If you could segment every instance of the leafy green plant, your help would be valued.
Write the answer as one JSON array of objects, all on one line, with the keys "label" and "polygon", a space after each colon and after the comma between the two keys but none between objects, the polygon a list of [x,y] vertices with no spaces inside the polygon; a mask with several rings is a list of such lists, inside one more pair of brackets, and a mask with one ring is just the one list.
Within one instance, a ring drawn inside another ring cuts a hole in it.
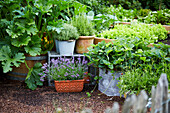
[{"label": "leafy green plant", "polygon": [[138,37],[139,39],[140,40],[145,43],[153,43],[158,41],[159,40],[166,39],[167,37],[167,32],[165,28],[160,25],[148,26],[150,25],[144,24],[132,24],[130,25],[117,25],[112,29],[104,31],[98,35],[100,36],[98,37],[101,37],[109,39],[116,39],[118,37],[123,37],[121,36],[125,37],[134,39],[134,38]]},{"label": "leafy green plant", "polygon": [[65,24],[64,23],[63,28],[58,35],[55,36],[57,40],[63,41],[72,40],[77,40],[79,38],[78,33],[76,27],[74,27],[70,24]]},{"label": "leafy green plant", "polygon": [[100,14],[105,14],[106,10],[107,12],[106,7],[110,6],[109,5],[109,1],[105,0],[75,0],[87,6],[87,11],[94,11],[95,15]]},{"label": "leafy green plant", "polygon": [[162,10],[151,12],[144,18],[143,22],[147,23],[148,24],[159,24],[166,25],[170,25],[170,10],[169,9],[166,9]]},{"label": "leafy green plant", "polygon": [[162,44],[164,43],[153,44],[154,47],[147,47],[145,44],[141,43],[145,46],[139,46],[140,43],[138,39],[132,39],[132,40],[125,37],[121,37],[110,43],[106,43],[103,41],[95,45],[94,44],[92,48],[89,48],[89,52],[84,54],[86,55],[89,59],[91,64],[100,68],[104,68],[114,70],[120,70],[124,72],[125,74],[121,76],[120,80],[119,85],[118,85],[121,90],[120,93],[123,94],[130,91],[132,95],[133,93],[137,94],[143,89],[144,89],[150,93],[152,85],[156,85],[161,73],[167,73],[168,78],[169,76],[169,72],[170,64],[169,66],[170,58],[170,45]]},{"label": "leafy green plant", "polygon": [[[51,33],[53,32],[57,32],[59,33],[61,29],[60,28],[62,25],[62,20],[57,20],[60,19],[67,19],[67,15],[71,17],[69,9],[71,7],[79,7],[78,3],[76,1],[76,3],[68,1],[58,0],[57,1],[51,0],[45,1],[47,0],[38,0],[34,1],[28,0],[22,1],[24,0],[6,0],[4,1],[0,1],[0,14],[1,12],[0,19],[0,41],[1,39],[0,46],[1,56],[0,60],[3,68],[3,72],[6,73],[10,71],[12,71],[12,67],[14,66],[19,67],[21,62],[24,62],[25,58],[24,54],[28,54],[34,56],[47,53],[47,51],[51,50],[54,44],[54,41],[51,41],[52,37]],[[35,90],[36,84],[40,86],[40,82],[36,83],[37,79],[36,66],[30,70],[28,66],[29,71],[26,82],[27,82],[28,87]],[[47,47],[47,43],[51,44]],[[70,2],[71,3],[73,4],[69,6]],[[44,36],[45,33],[45,38]]]},{"label": "leafy green plant", "polygon": [[119,81],[118,86],[120,89],[120,95],[124,94],[128,92],[131,92],[128,94],[132,95],[130,94],[139,94],[140,91],[143,90],[147,91],[149,95],[150,93],[151,95],[151,89],[153,85],[156,86],[157,84],[157,82],[160,77],[161,73],[166,73],[168,77],[169,75],[170,77],[169,73],[170,73],[169,69],[170,71],[170,65],[166,63],[161,63],[157,65],[153,63],[153,65],[149,64],[151,65],[145,65],[145,67],[141,69],[140,68],[136,68],[129,70],[119,78],[120,82]]},{"label": "leafy green plant", "polygon": [[155,0],[149,1],[151,0],[147,1],[149,0],[140,0],[141,4],[144,9],[150,9],[154,11],[154,10],[158,10],[165,9],[168,7],[169,7],[169,3],[170,3],[168,0]]},{"label": "leafy green plant", "polygon": [[3,72],[5,73],[9,71],[12,71],[12,66],[14,66],[19,67],[21,62],[22,63],[23,63],[25,58],[24,54],[22,53],[20,53],[14,54],[9,47],[10,46],[3,46],[0,50],[0,61],[2,61]]},{"label": "leafy green plant", "polygon": [[80,16],[73,17],[71,21],[71,23],[75,28],[76,26],[79,36],[90,36],[94,35],[94,33],[93,24],[89,21],[85,15],[81,14],[78,15]]},{"label": "leafy green plant", "polygon": [[145,17],[152,11],[149,9],[140,9],[137,13],[138,18],[141,17]]},{"label": "leafy green plant", "polygon": [[[127,70],[125,70],[125,74],[120,77],[120,83],[119,81],[118,86],[120,89],[120,93],[123,94],[128,92],[132,92],[129,94],[137,94],[142,90],[144,89],[145,90],[149,93],[151,93],[151,86],[153,85],[157,85],[157,81],[162,73],[166,73],[167,74],[168,82],[170,79],[169,80],[170,73],[169,75],[170,69],[169,61],[170,63],[170,56],[169,45],[166,45],[162,43],[158,43],[160,44],[154,44],[154,47],[142,49],[139,49],[132,53],[132,55],[131,60],[132,58],[134,62],[135,61],[134,65],[133,65]],[[132,81],[134,82],[131,82]]]},{"label": "leafy green plant", "polygon": [[118,0],[114,1],[110,1],[113,6],[113,4],[119,6],[120,5],[126,9],[140,9],[141,7],[141,2],[138,0]]},{"label": "leafy green plant", "polygon": [[29,68],[27,65],[26,63],[26,65],[29,70],[29,71],[25,80],[25,82],[27,85],[29,89],[35,90],[39,84],[40,87],[41,85],[42,87],[43,83],[40,79],[41,76],[38,74],[43,72],[43,69],[41,69],[42,65],[41,63],[37,63],[33,66],[35,67]]},{"label": "leafy green plant", "polygon": [[137,18],[137,11],[135,8],[134,10],[130,9],[129,10],[125,9],[120,5],[116,7],[116,5],[112,6],[111,6],[107,8],[107,13],[111,15],[114,15],[116,20],[119,22],[130,22],[134,19]]},{"label": "leafy green plant", "polygon": [[133,50],[134,44],[128,43],[127,42],[113,41],[113,45],[112,43],[105,43],[105,41],[101,41],[103,42],[96,44],[98,45],[93,45],[93,47],[91,48],[89,48],[89,52],[84,54],[86,55],[84,56],[87,56],[89,58],[90,62],[89,64],[93,64],[93,65],[98,67],[100,68],[104,68],[114,70],[112,69],[118,70],[122,70],[126,68],[125,64],[126,65],[129,65],[125,63],[129,56],[130,57],[131,52],[132,48]]},{"label": "leafy green plant", "polygon": [[112,24],[113,24],[115,20],[115,16],[107,14],[99,14],[95,16],[94,17],[93,21],[95,25],[94,26],[95,29],[97,33],[99,33],[105,30],[108,30]]}]

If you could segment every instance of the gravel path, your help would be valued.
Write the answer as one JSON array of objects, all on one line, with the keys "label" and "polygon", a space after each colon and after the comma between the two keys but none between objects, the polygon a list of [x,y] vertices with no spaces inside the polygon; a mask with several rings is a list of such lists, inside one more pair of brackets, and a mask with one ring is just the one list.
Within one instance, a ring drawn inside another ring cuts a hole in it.
[{"label": "gravel path", "polygon": [[[96,89],[90,98],[87,97],[86,92],[90,92],[93,88],[93,86],[91,86],[85,85],[85,86],[82,92],[78,93],[58,93],[56,92],[54,87],[52,87],[45,85],[43,87],[39,87],[35,90],[33,91],[29,89],[27,89],[25,83],[21,81],[18,81],[8,80],[1,77],[0,80],[0,113],[54,113],[58,107],[61,107],[64,111],[68,113],[72,113],[80,111],[84,108],[87,107],[92,109],[94,113],[103,113],[103,112],[107,107],[111,107],[112,106],[114,102],[119,102],[120,105],[122,105],[124,101],[124,99],[119,97],[115,97],[111,100],[108,100],[112,97],[107,97],[106,95],[99,93],[101,92]],[[97,94],[101,94],[102,95],[99,95]]]}]

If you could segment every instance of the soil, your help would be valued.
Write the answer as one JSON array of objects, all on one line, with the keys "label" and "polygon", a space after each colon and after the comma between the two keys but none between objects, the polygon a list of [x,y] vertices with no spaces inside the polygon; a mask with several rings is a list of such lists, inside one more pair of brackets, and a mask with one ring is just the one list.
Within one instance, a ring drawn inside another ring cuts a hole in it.
[{"label": "soil", "polygon": [[94,86],[89,85],[85,84],[83,91],[79,93],[58,93],[53,86],[49,86],[45,85],[41,87],[39,87],[35,90],[33,91],[29,89],[26,88],[26,84],[22,81],[18,81],[10,80],[6,79],[1,76],[0,77],[0,113],[54,113],[58,108],[62,108],[62,110],[68,113],[79,112],[85,108],[90,108],[92,109],[94,113],[103,113],[106,108],[108,107],[112,107],[112,106],[114,102],[118,102],[120,106],[120,113],[121,111],[121,107],[124,101],[124,98],[116,97],[111,98],[103,94],[99,91],[97,89],[92,93],[91,97],[87,97],[87,96],[86,92],[90,92],[93,88]]}]

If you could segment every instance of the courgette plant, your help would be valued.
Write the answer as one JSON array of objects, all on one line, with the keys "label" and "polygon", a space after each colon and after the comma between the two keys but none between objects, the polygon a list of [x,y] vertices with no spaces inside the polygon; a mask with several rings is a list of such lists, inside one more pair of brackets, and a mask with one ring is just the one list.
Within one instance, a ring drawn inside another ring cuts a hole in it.
[{"label": "courgette plant", "polygon": [[[19,67],[21,63],[26,63],[25,58],[25,54],[28,54],[32,56],[40,55],[41,49],[41,39],[38,35],[38,30],[35,23],[35,18],[34,13],[32,8],[29,4],[29,1],[27,1],[27,4],[23,4],[23,2],[19,1],[20,2],[14,1],[2,1],[3,5],[2,4],[1,10],[7,9],[9,16],[5,14],[1,16],[1,23],[0,21],[1,27],[1,37],[0,37],[2,40],[0,44],[0,60],[3,68],[3,72],[6,73],[10,71],[12,71],[12,67],[15,66],[15,67]],[[29,71],[26,80],[27,81],[32,82],[32,85],[28,84],[27,84],[30,89],[34,89],[39,85],[43,85],[38,82],[38,78],[40,78],[39,74],[34,75],[32,74],[33,70],[33,68],[29,69],[28,67]],[[29,80],[30,76],[35,79]],[[37,67],[36,64],[34,68]],[[37,71],[36,69],[33,71]]]},{"label": "courgette plant", "polygon": [[[25,80],[27,84],[28,88],[32,89],[33,91],[37,86],[38,85],[42,85],[42,81],[41,83],[40,78],[39,72],[40,74],[42,71],[41,66],[42,68],[42,64],[40,63],[35,64],[35,66],[31,68],[27,66],[27,64],[25,60],[25,54],[30,54],[28,55],[34,56],[42,54],[45,54],[53,48],[54,42],[52,37],[52,33],[54,32],[58,32],[59,33],[62,28],[63,20],[69,20],[69,19],[74,13],[74,8],[76,9],[75,13],[78,13],[79,9],[82,4],[73,1],[55,0],[34,0],[36,1],[28,0],[2,0],[4,1],[0,1],[0,14],[1,12],[0,19],[0,37],[1,41],[0,42],[0,63],[2,64],[3,72],[6,73],[13,70],[12,69],[13,66],[18,67],[21,65],[20,64],[25,62],[26,67],[30,70],[29,71]],[[46,41],[40,41],[44,39]]]}]

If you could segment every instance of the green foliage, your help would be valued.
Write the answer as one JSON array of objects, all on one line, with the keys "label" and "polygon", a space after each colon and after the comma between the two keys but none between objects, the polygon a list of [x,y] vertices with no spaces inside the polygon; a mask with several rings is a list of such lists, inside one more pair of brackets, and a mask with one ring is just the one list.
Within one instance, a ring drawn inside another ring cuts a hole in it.
[{"label": "green foliage", "polygon": [[14,9],[19,9],[20,5],[20,0],[4,0],[6,1],[3,0],[1,1],[0,2],[0,12],[1,16],[0,14],[0,19],[4,19],[4,18],[8,20],[9,21],[13,19],[13,17],[14,13],[12,11],[16,10]]},{"label": "green foliage", "polygon": [[106,11],[106,7],[109,6],[109,1],[107,0],[75,0],[87,6],[87,11],[94,11],[95,15],[100,14],[104,14]]},{"label": "green foliage", "polygon": [[158,37],[158,40],[163,40],[167,39],[167,33],[168,33],[166,29],[160,24],[156,24],[158,25],[153,25],[152,30],[154,35]]},{"label": "green foliage", "polygon": [[166,63],[162,63],[156,64],[153,63],[153,65],[145,65],[145,67],[141,69],[140,68],[136,68],[129,70],[123,75],[119,78],[120,82],[119,81],[118,86],[120,89],[120,95],[124,94],[128,92],[130,92],[130,96],[132,94],[139,94],[141,90],[145,90],[146,91],[150,94],[151,94],[151,90],[152,86],[154,86],[156,87],[158,79],[160,78],[161,73],[166,73],[168,78],[168,82],[170,79],[169,80],[170,72],[170,64]]},{"label": "green foliage", "polygon": [[159,10],[169,8],[170,1],[168,0],[138,0],[140,1],[143,8],[144,9],[150,9],[154,11],[155,10]]},{"label": "green foliage", "polygon": [[43,71],[42,67],[41,69],[42,65],[41,63],[37,63],[34,65],[35,66],[30,69],[29,70],[29,71],[25,80],[25,82],[27,85],[29,89],[35,90],[39,84],[40,87],[41,85],[42,87],[43,83],[40,79],[41,76],[38,74],[43,72]]},{"label": "green foliage", "polygon": [[117,5],[121,5],[122,6],[126,9],[141,9],[141,2],[140,4],[139,0],[113,0],[115,1],[111,1],[111,4]]},{"label": "green foliage", "polygon": [[169,72],[170,66],[170,64],[169,66],[170,60],[170,45],[162,44],[164,43],[153,44],[154,47],[148,47],[146,46],[148,45],[143,42],[138,42],[140,41],[136,38],[132,39],[124,37],[120,37],[111,43],[106,43],[103,41],[95,45],[94,44],[92,48],[89,48],[89,52],[84,54],[89,58],[90,64],[92,64],[100,68],[104,68],[114,70],[120,71],[120,70],[124,72],[125,74],[121,76],[120,80],[119,85],[118,85],[121,90],[120,93],[123,94],[129,91],[133,94],[133,93],[137,94],[143,89],[147,91],[150,93],[152,85],[156,85],[161,73],[166,73],[169,81],[170,71]]},{"label": "green foliage", "polygon": [[149,9],[140,9],[139,11],[138,9],[137,16],[141,17],[145,17],[152,11]]},{"label": "green foliage", "polygon": [[124,9],[120,4],[117,8],[116,5],[113,6],[111,6],[107,8],[107,13],[111,15],[114,15],[115,16],[115,20],[123,22],[128,22],[126,21],[130,22],[137,17],[137,11],[135,8],[134,10],[130,9],[128,10]]},{"label": "green foliage", "polygon": [[[3,70],[6,74],[8,71],[12,71],[12,66],[14,66],[19,67],[20,63],[24,61],[25,57],[24,56],[25,53],[29,54],[33,56],[40,55],[41,53],[45,54],[53,48],[54,42],[52,37],[51,32],[60,32],[62,26],[62,20],[67,20],[75,13],[78,13],[75,11],[81,11],[85,10],[85,6],[77,2],[75,2],[71,0],[67,1],[61,0],[34,0],[36,1],[28,0],[2,0],[4,1],[0,1],[0,41],[1,39],[0,45],[0,49],[1,53],[0,54],[1,58],[0,59],[3,69]],[[38,80],[37,82],[37,77],[36,73],[38,69],[37,68],[35,68],[39,66],[35,66],[34,68],[29,69],[29,72],[26,81],[29,88],[34,89],[36,88],[36,85],[41,85],[41,84]],[[44,38],[44,33],[46,33],[46,35]],[[61,20],[57,20],[59,19],[63,19]]]},{"label": "green foliage", "polygon": [[57,40],[63,41],[72,40],[77,40],[79,37],[76,27],[74,27],[70,24],[64,24],[63,26],[63,30],[62,28],[59,34],[54,36]]},{"label": "green foliage", "polygon": [[151,24],[159,24],[159,23],[163,25],[170,25],[170,9],[163,9],[165,10],[160,10],[156,12],[157,11],[151,12],[145,17],[143,21],[146,23]]},{"label": "green foliage", "polygon": [[5,73],[9,71],[12,71],[12,66],[14,66],[19,67],[21,62],[23,63],[25,58],[24,54],[22,53],[16,53],[13,55],[11,50],[9,46],[3,46],[0,50],[0,61],[2,61],[3,72]]},{"label": "green foliage", "polygon": [[[132,95],[133,94],[138,94],[142,89],[146,90],[150,95],[151,91],[151,86],[153,85],[157,86],[157,82],[160,77],[161,73],[166,73],[167,75],[168,81],[170,81],[169,77],[170,75],[170,59],[169,61],[170,55],[170,50],[169,52],[170,45],[166,45],[162,43],[158,43],[160,44],[154,44],[154,47],[146,49],[139,49],[134,53],[132,53],[132,58],[134,57],[136,63],[135,64],[137,65],[132,66],[130,69],[125,71],[125,74],[120,77],[120,83],[119,81],[118,86],[120,89],[120,93],[122,94],[126,93],[130,91]],[[134,82],[131,82],[132,81]]]},{"label": "green foliage", "polygon": [[40,46],[41,40],[37,35],[35,35],[31,37],[31,40],[25,48],[24,46],[24,50],[32,56],[40,55],[41,49],[41,44]]},{"label": "green foliage", "polygon": [[94,33],[93,24],[89,21],[91,20],[88,20],[87,16],[82,14],[79,14],[79,16],[73,17],[72,21],[71,22],[72,25],[77,28],[77,29],[79,36],[90,36],[94,35]]},{"label": "green foliage", "polygon": [[104,14],[99,14],[95,16],[93,20],[94,25],[95,23],[94,27],[97,33],[99,33],[105,30],[108,30],[115,20],[115,16],[107,14],[106,15]]},{"label": "green foliage", "polygon": [[126,41],[122,40],[121,42],[119,41],[113,41],[113,45],[112,43],[105,43],[105,41],[101,41],[103,42],[96,44],[98,45],[93,45],[93,47],[91,48],[89,48],[89,52],[84,54],[89,58],[90,62],[89,64],[93,64],[93,65],[98,67],[100,68],[104,68],[114,70],[112,69],[120,70],[125,69],[128,64],[124,63],[127,62],[126,59],[129,59],[131,53],[130,53],[133,48],[134,48],[134,44],[128,43]]},{"label": "green foliage", "polygon": [[123,37],[121,36],[133,39],[137,37],[138,37],[140,41],[150,44],[151,43],[157,42],[159,40],[166,39],[167,37],[167,32],[165,28],[160,25],[156,25],[152,26],[145,24],[133,24],[129,25],[117,25],[112,29],[104,31],[97,36],[109,39],[116,39],[118,37]]},{"label": "green foliage", "polygon": [[169,25],[170,21],[170,14],[169,16],[170,10],[168,9],[166,9],[157,11],[153,11],[153,12],[149,9],[138,9],[140,10],[134,9],[130,9],[128,10],[123,7],[120,4],[119,6],[113,5],[115,6],[111,6],[107,8],[107,13],[115,16],[115,18],[117,21],[118,22],[130,22],[135,19],[136,19],[140,22],[146,23],[149,24],[156,24]]}]

